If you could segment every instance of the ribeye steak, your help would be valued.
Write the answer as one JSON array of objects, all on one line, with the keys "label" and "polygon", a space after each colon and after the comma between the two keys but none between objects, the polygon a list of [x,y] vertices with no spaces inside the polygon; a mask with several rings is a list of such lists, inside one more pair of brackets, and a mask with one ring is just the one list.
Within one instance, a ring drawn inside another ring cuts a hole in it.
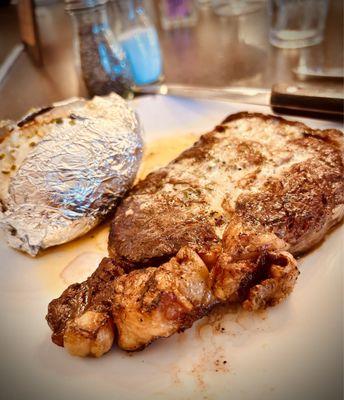
[{"label": "ribeye steak", "polygon": [[303,124],[260,114],[241,113],[230,116],[212,131],[202,136],[198,142],[165,167],[153,172],[133,188],[119,206],[112,223],[109,239],[109,258],[103,260],[97,271],[85,282],[71,286],[57,299],[50,303],[47,319],[53,331],[53,340],[58,344],[66,346],[71,353],[79,355],[101,355],[110,348],[117,330],[119,347],[128,350],[140,349],[159,337],[166,337],[178,331],[184,330],[218,303],[241,303],[247,310],[254,310],[276,304],[292,291],[298,275],[297,264],[293,256],[305,252],[321,240],[329,229],[342,219],[344,212],[344,190],[343,133],[337,130],[314,130]]}]

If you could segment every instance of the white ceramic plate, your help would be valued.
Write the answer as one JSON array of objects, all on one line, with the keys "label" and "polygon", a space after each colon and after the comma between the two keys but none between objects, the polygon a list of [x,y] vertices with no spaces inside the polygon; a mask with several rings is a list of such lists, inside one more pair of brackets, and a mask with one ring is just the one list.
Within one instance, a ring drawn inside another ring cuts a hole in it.
[{"label": "white ceramic plate", "polygon": [[[84,399],[150,399],[276,399],[280,400],[299,399],[342,399],[343,356],[342,339],[343,317],[342,308],[343,226],[332,232],[323,244],[300,261],[301,274],[294,292],[284,303],[261,314],[254,314],[230,312],[225,316],[216,316],[201,321],[187,332],[156,342],[145,350],[130,355],[115,348],[101,359],[83,359],[71,357],[63,349],[51,344],[50,331],[44,319],[49,301],[58,296],[69,283],[83,279],[93,271],[101,257],[106,254],[107,226],[102,226],[73,243],[57,247],[34,259],[8,248],[0,236],[0,291],[1,399]],[[166,154],[164,162],[191,141],[189,134],[205,132],[221,121],[228,114],[242,110],[269,112],[265,108],[209,101],[203,101],[151,96],[133,102],[144,124],[147,143],[157,139],[159,144],[153,148],[155,153]],[[336,124],[308,120],[313,127],[330,127]],[[172,148],[167,144],[173,142]]]}]

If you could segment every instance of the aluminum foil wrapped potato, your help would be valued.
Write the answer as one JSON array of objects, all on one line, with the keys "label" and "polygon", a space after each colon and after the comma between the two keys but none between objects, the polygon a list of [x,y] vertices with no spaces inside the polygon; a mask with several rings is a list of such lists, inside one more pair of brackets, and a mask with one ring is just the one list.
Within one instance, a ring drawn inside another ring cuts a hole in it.
[{"label": "aluminum foil wrapped potato", "polygon": [[8,125],[8,131],[0,143],[0,198],[1,204],[0,225],[4,230],[9,245],[35,256],[42,249],[69,241],[84,234],[98,224],[115,206],[117,201],[131,186],[135,178],[141,160],[143,147],[140,124],[136,115],[121,97],[112,94],[106,97],[95,97],[91,100],[77,99],[45,108],[30,114],[16,124]]}]

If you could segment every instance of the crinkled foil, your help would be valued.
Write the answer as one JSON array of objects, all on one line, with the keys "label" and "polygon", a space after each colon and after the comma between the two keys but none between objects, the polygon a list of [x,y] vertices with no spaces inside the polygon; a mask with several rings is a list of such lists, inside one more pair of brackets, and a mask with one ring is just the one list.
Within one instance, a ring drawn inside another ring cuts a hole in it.
[{"label": "crinkled foil", "polygon": [[142,156],[143,145],[140,124],[136,115],[122,98],[113,94],[106,97],[96,97],[89,101],[78,99],[71,102],[59,103],[50,108],[27,117],[18,124],[15,129],[28,130],[33,136],[43,132],[42,137],[29,152],[26,157],[10,180],[8,186],[8,195],[2,201],[4,210],[0,215],[0,225],[4,230],[9,245],[35,256],[42,249],[69,241],[84,234],[98,224],[115,206],[117,201],[131,186],[137,173]]}]

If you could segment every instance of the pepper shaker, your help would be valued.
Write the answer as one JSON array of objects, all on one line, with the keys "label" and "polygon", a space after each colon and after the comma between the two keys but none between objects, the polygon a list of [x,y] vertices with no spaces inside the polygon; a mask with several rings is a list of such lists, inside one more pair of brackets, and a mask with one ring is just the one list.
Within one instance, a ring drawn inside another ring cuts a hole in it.
[{"label": "pepper shaker", "polygon": [[90,95],[105,95],[111,92],[115,92],[125,98],[132,97],[131,86],[132,88],[132,78],[126,55],[110,28],[107,13],[106,4],[107,0],[65,0],[66,9],[72,17],[74,29],[74,46],[76,57],[77,69]]}]

